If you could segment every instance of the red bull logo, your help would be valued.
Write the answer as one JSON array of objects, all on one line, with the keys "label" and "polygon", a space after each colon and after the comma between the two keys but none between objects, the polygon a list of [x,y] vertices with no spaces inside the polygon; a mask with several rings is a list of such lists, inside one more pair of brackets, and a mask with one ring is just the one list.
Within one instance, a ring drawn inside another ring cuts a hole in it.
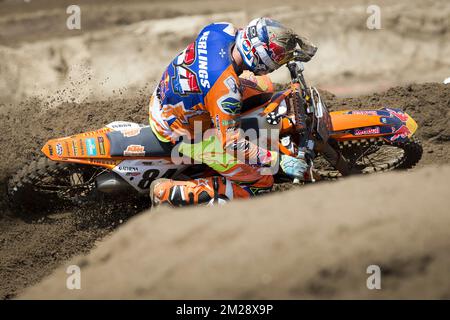
[{"label": "red bull logo", "polygon": [[276,41],[275,35],[273,34],[269,42],[269,49],[271,53],[270,55],[273,61],[277,62],[277,63],[281,64],[280,62],[284,60],[286,55],[286,51],[284,47],[279,45]]},{"label": "red bull logo", "polygon": [[411,132],[407,126],[403,125],[399,128],[399,129],[395,131],[393,136],[392,136],[390,140],[393,141],[394,141],[400,138],[402,139],[406,139],[411,133]]},{"label": "red bull logo", "polygon": [[391,114],[400,120],[400,121],[405,122],[408,120],[408,115],[404,113],[399,111],[399,112],[396,111],[391,109],[387,109]]}]

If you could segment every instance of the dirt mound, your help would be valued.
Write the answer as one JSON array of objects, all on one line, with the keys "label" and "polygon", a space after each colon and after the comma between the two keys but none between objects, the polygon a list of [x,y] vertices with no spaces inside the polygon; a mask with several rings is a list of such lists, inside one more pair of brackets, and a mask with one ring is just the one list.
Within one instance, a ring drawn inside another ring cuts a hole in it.
[{"label": "dirt mound", "polygon": [[[40,220],[40,216],[18,219],[9,212],[5,185],[8,178],[29,161],[40,155],[40,148],[46,140],[52,137],[68,135],[98,128],[114,120],[125,120],[145,123],[147,118],[147,104],[150,91],[145,88],[137,92],[136,98],[119,98],[79,104],[62,102],[56,97],[54,102],[31,99],[16,105],[0,105],[0,117],[4,130],[0,140],[0,147],[2,151],[0,165],[0,186],[3,191],[0,195],[0,247],[2,275],[3,281],[0,287],[0,297],[9,297],[25,286],[30,285],[52,270],[57,265],[75,253],[83,252],[92,247],[97,239],[138,211],[140,208],[111,208],[106,206],[78,209],[68,209],[73,214],[62,214],[59,218]],[[398,107],[407,110],[419,123],[419,136],[423,139],[426,152],[423,159],[418,165],[449,163],[448,125],[449,99],[449,88],[438,83],[394,88],[382,93],[357,98],[341,99],[329,93],[324,94],[332,109],[375,107]],[[67,241],[57,241],[58,238],[64,239],[70,234],[75,245],[69,246]],[[48,263],[47,257],[54,257],[54,264]],[[23,278],[14,277],[15,272],[21,274]],[[41,241],[28,241],[28,239],[37,239],[42,237]],[[59,103],[57,108],[51,107],[52,103]],[[33,274],[29,274],[32,269],[40,270]]]},{"label": "dirt mound", "polygon": [[[25,287],[32,285],[74,254],[87,251],[94,246],[96,240],[141,209],[135,206],[113,207],[103,203],[87,208],[72,208],[45,218],[38,215],[18,218],[9,211],[5,183],[9,176],[40,154],[39,148],[49,138],[98,128],[113,120],[146,122],[148,98],[165,65],[209,22],[225,20],[240,26],[258,16],[267,15],[280,20],[313,40],[320,47],[317,56],[307,65],[306,76],[311,82],[340,96],[383,89],[405,82],[441,81],[448,76],[450,49],[448,38],[450,30],[450,8],[445,0],[430,0],[420,1],[400,0],[395,2],[380,0],[382,30],[366,29],[367,5],[364,1],[284,0],[283,7],[271,0],[259,0],[257,9],[252,0],[231,1],[221,0],[210,2],[193,0],[159,1],[131,0],[125,5],[117,0],[77,1],[82,10],[82,30],[66,30],[66,7],[73,3],[69,0],[15,1],[2,2],[0,14],[0,120],[2,124],[0,169],[0,298],[11,298]],[[448,136],[449,88],[436,84],[397,87],[378,94],[342,100],[328,93],[329,103],[334,109],[389,106],[404,108],[417,119],[420,127],[418,134],[424,141],[425,153],[420,165],[450,162]],[[283,68],[271,77],[281,83],[287,81],[287,71]]]},{"label": "dirt mound", "polygon": [[0,146],[3,150],[0,171],[0,178],[4,179],[6,175],[10,174],[34,157],[40,155],[40,149],[46,141],[51,137],[63,136],[100,128],[110,122],[117,120],[133,121],[144,123],[147,117],[147,102],[151,92],[139,92],[136,99],[123,99],[119,98],[81,104],[73,103],[61,103],[57,108],[49,108],[49,104],[37,99],[31,99],[16,105],[0,105],[0,118],[4,126],[5,134],[0,137]]},{"label": "dirt mound", "polygon": [[0,117],[4,130],[0,140],[0,147],[2,151],[0,165],[0,244],[0,270],[2,281],[0,285],[0,298],[11,298],[20,290],[35,283],[61,263],[75,254],[86,252],[94,246],[96,240],[107,234],[110,230],[140,210],[136,207],[112,207],[107,204],[100,204],[85,208],[70,208],[69,211],[43,218],[38,212],[34,215],[22,215],[17,219],[17,213],[11,213],[6,194],[6,183],[9,177],[27,163],[40,155],[40,148],[46,140],[52,137],[67,135],[91,129],[96,129],[115,119],[122,119],[140,122],[144,122],[146,117],[146,100],[143,93],[141,98],[108,100],[99,102],[83,104],[66,103],[57,108],[49,109],[47,104],[37,99],[32,99],[16,105],[1,105]]},{"label": "dirt mound", "polygon": [[[369,30],[366,25],[368,5],[361,1],[284,1],[282,7],[270,0],[258,1],[257,7],[250,1],[225,1],[203,2],[186,0],[161,4],[139,1],[125,7],[121,4],[94,4],[84,1],[80,4],[83,11],[82,29],[78,31],[67,30],[65,23],[66,14],[64,4],[57,5],[55,1],[49,10],[15,12],[0,14],[0,69],[3,75],[0,79],[1,101],[14,102],[37,95],[45,98],[59,90],[68,89],[65,99],[75,98],[77,102],[114,96],[113,90],[123,90],[131,93],[144,83],[152,84],[160,77],[164,66],[197,35],[203,26],[211,22],[230,21],[240,28],[252,18],[266,15],[278,19],[298,32],[311,38],[319,47],[317,55],[307,66],[307,77],[314,83],[340,95],[352,95],[386,89],[395,85],[413,82],[440,82],[449,76],[450,58],[450,46],[448,40],[450,33],[450,8],[446,0],[410,1],[402,0],[394,2],[382,1],[380,5],[382,26],[380,30]],[[274,79],[281,82],[288,80],[288,71],[283,68],[273,74]],[[33,31],[26,27],[33,24]]]},{"label": "dirt mound", "polygon": [[[433,167],[410,173],[394,173],[352,178],[333,183],[325,183],[243,202],[235,202],[223,207],[164,210],[157,213],[144,213],[130,221],[86,256],[68,262],[40,284],[26,291],[22,298],[31,299],[106,298],[115,299],[132,298],[197,299],[364,298],[450,298],[450,285],[446,280],[450,264],[448,253],[450,249],[448,181],[450,177],[450,167]],[[81,267],[81,290],[68,290],[65,286],[67,276],[66,269],[71,263]],[[368,290],[366,286],[368,275],[366,271],[371,264],[381,268],[381,290]]]},{"label": "dirt mound", "polygon": [[1,272],[0,299],[6,299],[13,298],[20,289],[33,285],[65,261],[78,254],[88,252],[93,246],[95,241],[107,233],[107,229],[90,228],[80,229],[77,225],[72,212],[61,213],[46,217],[28,221],[20,220],[9,216],[5,216],[4,211],[0,217],[0,268]]}]

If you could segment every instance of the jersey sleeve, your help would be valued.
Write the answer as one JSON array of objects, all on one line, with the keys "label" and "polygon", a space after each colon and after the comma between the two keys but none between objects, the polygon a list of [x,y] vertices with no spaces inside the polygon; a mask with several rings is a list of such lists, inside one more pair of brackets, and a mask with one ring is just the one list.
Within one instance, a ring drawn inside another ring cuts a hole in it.
[{"label": "jersey sleeve", "polygon": [[269,165],[276,161],[276,154],[247,141],[240,126],[242,99],[239,83],[239,79],[233,69],[231,64],[217,80],[204,99],[205,106],[210,115],[216,131],[216,135],[220,140],[222,148],[228,153],[232,154],[240,160],[244,160],[246,164]]}]

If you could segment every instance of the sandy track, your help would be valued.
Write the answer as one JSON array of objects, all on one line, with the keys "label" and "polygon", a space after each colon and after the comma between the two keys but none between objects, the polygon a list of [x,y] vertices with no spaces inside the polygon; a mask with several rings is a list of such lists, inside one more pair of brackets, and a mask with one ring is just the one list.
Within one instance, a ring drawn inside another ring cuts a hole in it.
[{"label": "sandy track", "polygon": [[[32,286],[74,255],[88,251],[95,245],[96,241],[119,225],[120,220],[125,221],[140,210],[131,206],[112,208],[102,205],[91,208],[69,208],[67,212],[41,220],[41,215],[18,217],[10,212],[4,191],[0,195],[0,276],[3,280],[0,284],[0,298],[11,298],[28,286]],[[72,134],[98,128],[113,120],[146,121],[147,92],[142,92],[134,99],[113,99],[81,104],[71,103],[63,103],[57,108],[48,109],[48,103],[35,99],[2,109],[0,120],[4,126],[4,133],[0,138],[0,147],[3,151],[0,163],[0,186],[4,190],[7,178],[39,154],[39,150],[44,141],[52,137]],[[393,88],[385,92],[356,98],[342,99],[326,94],[327,101],[332,109],[376,107],[397,107],[407,110],[419,123],[418,137],[423,140],[425,152],[419,166],[434,164],[448,164],[450,155],[448,113],[450,109],[450,89],[442,84],[426,84]],[[16,130],[19,125],[24,131]]]},{"label": "sandy track", "polygon": [[0,220],[0,266],[1,274],[0,299],[6,299],[13,298],[18,290],[36,283],[44,277],[50,274],[52,270],[60,265],[61,261],[65,261],[82,252],[87,253],[93,246],[96,240],[106,233],[108,229],[90,228],[81,228],[72,212],[61,213],[44,218],[38,217],[27,220],[19,220],[15,217],[6,216],[4,211]]},{"label": "sandy track", "polygon": [[[363,1],[345,1],[310,3],[290,1],[278,6],[271,1],[265,1],[256,8],[235,2],[183,2],[178,6],[191,8],[185,13],[178,15],[174,8],[175,4],[155,8],[155,4],[132,4],[123,12],[116,6],[94,6],[84,9],[88,25],[80,32],[71,33],[65,29],[63,8],[59,8],[53,20],[39,15],[31,22],[35,27],[37,40],[13,45],[0,45],[0,89],[2,93],[0,101],[17,102],[27,97],[38,96],[45,99],[59,94],[66,101],[89,101],[115,96],[119,90],[134,95],[136,90],[148,84],[150,90],[160,77],[164,66],[195,37],[204,25],[218,21],[229,21],[241,27],[251,18],[263,15],[269,15],[280,20],[298,32],[311,38],[319,47],[317,55],[307,66],[306,76],[313,83],[342,96],[351,95],[383,89],[399,84],[414,82],[441,82],[449,76],[450,62],[450,8],[446,0],[416,1],[412,6],[410,1],[386,2],[381,3],[382,30],[370,30],[366,28],[367,4]],[[13,32],[15,24],[26,25],[26,19],[19,15],[13,17],[19,21],[11,25],[9,16],[0,19],[0,23]],[[55,34],[40,38],[38,26],[50,24],[57,26]],[[282,82],[288,80],[288,71],[283,68],[273,74],[273,79]],[[103,28],[90,27],[91,22]]]},{"label": "sandy track", "polygon": [[[159,77],[164,65],[189,41],[204,23],[217,20],[229,20],[239,25],[257,15],[272,15],[312,38],[320,47],[317,57],[307,67],[307,78],[339,95],[383,89],[402,82],[441,81],[450,67],[449,24],[450,8],[446,0],[409,1],[377,1],[382,8],[383,30],[369,31],[365,27],[367,1],[354,0],[330,1],[285,0],[282,8],[271,0],[260,0],[257,9],[251,0],[234,0],[201,1],[191,0],[161,1],[131,0],[125,8],[119,0],[78,1],[83,11],[82,31],[68,31],[65,27],[65,9],[71,2],[67,0],[42,0],[26,3],[21,0],[0,1],[0,117],[2,124],[0,170],[0,298],[13,298],[25,288],[35,284],[73,256],[90,250],[98,240],[140,209],[132,206],[113,208],[103,205],[93,208],[72,208],[44,219],[40,215],[19,217],[11,212],[5,194],[5,183],[9,176],[38,155],[40,147],[49,138],[98,128],[113,120],[146,121],[146,106],[155,79]],[[385,92],[349,99],[340,99],[327,94],[331,108],[398,107],[408,111],[420,124],[418,135],[423,141],[425,153],[419,167],[431,164],[447,164],[450,159],[449,128],[450,88],[437,84],[422,84],[392,88]],[[273,76],[280,82],[287,74],[282,72]]]},{"label": "sandy track", "polygon": [[[102,243],[89,255],[66,263],[80,265],[82,272],[82,290],[67,290],[65,267],[60,268],[50,277],[24,293],[21,298],[41,299],[150,298],[176,299],[337,298],[450,298],[450,285],[448,281],[450,238],[448,208],[450,204],[448,194],[450,167],[423,169],[413,173],[392,173],[311,186],[244,202],[236,202],[220,208],[196,208],[180,210],[163,210],[155,214],[146,212],[133,219]],[[366,267],[375,264],[381,267],[382,274],[382,291],[369,291],[366,286]]]}]

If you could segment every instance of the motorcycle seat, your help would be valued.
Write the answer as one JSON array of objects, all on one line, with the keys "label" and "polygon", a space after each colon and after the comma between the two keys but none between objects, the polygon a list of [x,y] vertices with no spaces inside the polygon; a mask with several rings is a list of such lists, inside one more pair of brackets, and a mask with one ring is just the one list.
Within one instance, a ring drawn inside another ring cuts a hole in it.
[{"label": "motorcycle seat", "polygon": [[[153,132],[150,126],[141,127],[139,132],[132,136],[127,136],[126,131],[113,131],[106,133],[110,143],[110,155],[113,157],[134,156],[151,157],[169,157],[173,146],[171,143],[160,141]],[[125,152],[129,146],[143,146],[143,153],[139,155]]]}]

